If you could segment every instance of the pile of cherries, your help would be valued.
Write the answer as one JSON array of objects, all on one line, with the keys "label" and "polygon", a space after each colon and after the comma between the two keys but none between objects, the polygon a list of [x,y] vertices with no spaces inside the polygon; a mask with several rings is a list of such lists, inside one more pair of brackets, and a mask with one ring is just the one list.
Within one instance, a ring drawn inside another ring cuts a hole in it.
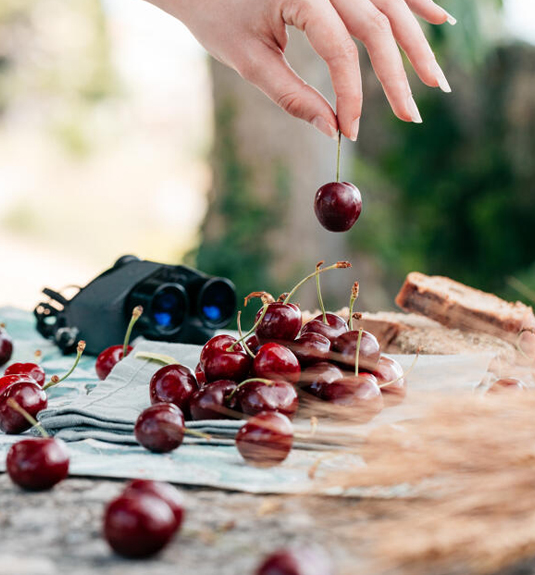
[{"label": "pile of cherries", "polygon": [[[324,311],[318,276],[325,271],[350,267],[349,262],[339,262],[323,269],[320,261],[315,271],[276,301],[267,293],[257,292],[245,298],[260,297],[263,302],[251,331],[237,339],[230,335],[216,335],[203,346],[195,372],[171,358],[140,353],[139,357],[150,358],[169,363],[154,373],[149,386],[151,406],[141,413],[135,425],[135,435],[140,444],[154,452],[167,452],[179,446],[186,432],[185,420],[204,420],[249,417],[236,436],[236,446],[246,461],[257,466],[273,466],[283,461],[291,451],[294,435],[291,420],[296,414],[300,402],[325,402],[347,408],[352,420],[363,423],[369,421],[386,406],[396,405],[406,396],[406,384],[402,368],[396,361],[382,355],[377,339],[368,331],[352,329],[352,318],[347,322],[338,315]],[[321,313],[303,326],[300,308],[289,299],[306,280],[316,277]],[[358,293],[358,284],[354,285],[350,302],[351,316]]]}]

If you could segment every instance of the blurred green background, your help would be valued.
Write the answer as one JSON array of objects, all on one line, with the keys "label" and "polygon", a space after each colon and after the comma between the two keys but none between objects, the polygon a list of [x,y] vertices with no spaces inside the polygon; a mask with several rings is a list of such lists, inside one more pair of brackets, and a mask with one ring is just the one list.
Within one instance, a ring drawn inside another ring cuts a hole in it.
[{"label": "blurred green background", "polygon": [[[86,283],[125,252],[168,263],[186,262],[207,272],[232,278],[241,297],[254,290],[286,291],[319,260],[349,259],[355,268],[324,278],[325,299],[331,309],[345,306],[353,280],[361,281],[360,309],[389,309],[406,273],[414,270],[447,276],[510,298],[528,300],[535,285],[535,6],[532,0],[445,0],[442,5],[460,21],[456,27],[425,25],[425,31],[452,86],[453,95],[423,86],[411,71],[410,81],[425,122],[421,125],[404,124],[393,117],[364,50],[360,50],[366,103],[358,143],[344,142],[341,175],[361,188],[365,208],[359,221],[347,235],[329,234],[317,224],[312,206],[315,190],[335,176],[336,145],[306,125],[288,116],[231,71],[209,59],[183,25],[146,3],[121,0],[64,2],[57,0],[2,0],[0,16],[0,303],[30,308],[38,301],[40,288]],[[299,33],[291,33],[288,58],[302,76],[333,101],[326,68]],[[313,285],[299,296],[304,308],[316,306]]]}]

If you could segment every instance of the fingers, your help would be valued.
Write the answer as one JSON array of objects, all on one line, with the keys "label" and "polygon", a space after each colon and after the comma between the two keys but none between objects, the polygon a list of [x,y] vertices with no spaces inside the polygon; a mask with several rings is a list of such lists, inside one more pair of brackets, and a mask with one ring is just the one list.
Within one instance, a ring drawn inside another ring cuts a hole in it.
[{"label": "fingers", "polygon": [[452,26],[456,24],[457,20],[450,14],[431,0],[405,0],[412,11],[427,21],[433,24],[443,24],[447,21]]},{"label": "fingers", "polygon": [[288,24],[293,25],[304,31],[313,48],[328,66],[337,102],[336,108],[339,128],[344,135],[354,141],[357,137],[360,117],[362,112],[362,87],[357,48],[346,27],[331,3],[324,0],[289,0],[283,3],[282,18]]},{"label": "fingers", "polygon": [[[423,82],[429,86],[439,87],[446,93],[452,92],[449,84],[442,70],[436,60],[433,52],[418,22],[404,0],[375,0],[375,4],[389,19],[394,36],[407,55],[417,73]],[[432,1],[428,3],[435,6]]]},{"label": "fingers", "polygon": [[273,49],[264,44],[259,43],[257,48],[248,51],[248,59],[236,67],[242,77],[255,85],[280,107],[293,116],[304,120],[310,123],[321,132],[333,139],[337,139],[338,125],[336,116],[330,105],[321,94],[302,80],[290,67],[281,50]]},{"label": "fingers", "polygon": [[396,116],[404,121],[421,123],[422,119],[412,95],[399,50],[388,17],[368,0],[337,0],[336,7],[351,34],[364,43],[369,53],[374,70],[382,85],[388,100]]}]

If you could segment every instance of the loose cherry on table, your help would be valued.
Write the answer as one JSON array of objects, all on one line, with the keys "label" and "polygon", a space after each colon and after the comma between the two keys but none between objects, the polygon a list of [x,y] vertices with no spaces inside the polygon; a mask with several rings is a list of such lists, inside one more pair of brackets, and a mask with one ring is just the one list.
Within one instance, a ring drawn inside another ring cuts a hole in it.
[{"label": "loose cherry on table", "polygon": [[141,479],[134,479],[127,484],[122,495],[134,495],[140,493],[145,493],[150,494],[159,498],[168,504],[171,508],[175,517],[175,531],[180,529],[183,522],[185,513],[184,508],[184,502],[182,494],[174,487],[169,483],[157,481]]},{"label": "loose cherry on table", "polygon": [[34,418],[36,417],[39,412],[46,408],[48,404],[47,395],[44,389],[37,384],[33,379],[27,377],[27,379],[14,383],[5,389],[0,395],[0,429],[8,434],[19,434],[31,427],[31,425],[23,415],[11,407],[9,400],[13,400]]},{"label": "loose cherry on table", "polygon": [[219,380],[214,382],[209,383],[192,395],[189,405],[191,416],[193,420],[213,419],[227,419],[232,415],[232,411],[235,407],[235,403],[230,403],[229,398],[238,385],[235,381],[227,380]]},{"label": "loose cherry on table", "polygon": [[293,352],[288,348],[278,343],[270,342],[261,346],[253,362],[253,372],[255,377],[267,379],[278,380],[282,379],[291,383],[295,383],[299,382],[301,370],[299,362]]},{"label": "loose cherry on table", "polygon": [[13,341],[12,339],[6,330],[4,324],[0,324],[0,366],[6,364],[10,359],[12,355],[13,349]]},{"label": "loose cherry on table", "polygon": [[297,410],[299,402],[297,392],[294,386],[286,381],[275,381],[253,378],[239,384],[235,391],[235,395],[238,409],[243,413],[247,415],[255,415],[264,411],[276,411],[292,419]]},{"label": "loose cherry on table", "polygon": [[251,418],[241,427],[236,436],[236,447],[247,463],[259,467],[271,467],[279,464],[286,459],[291,450],[293,443],[293,428],[289,419],[283,414],[276,412],[261,412]]},{"label": "loose cherry on table", "polygon": [[201,352],[200,359],[200,365],[204,372],[208,382],[224,379],[236,381],[240,381],[246,378],[249,372],[252,360],[235,338],[229,335],[217,335],[210,339],[204,346]]},{"label": "loose cherry on table", "polygon": [[176,531],[176,517],[170,505],[160,497],[150,493],[140,492],[121,495],[107,505],[104,515],[104,534],[107,541],[114,551],[123,556],[131,558],[144,558],[152,556],[159,552],[169,543]]},{"label": "loose cherry on table", "polygon": [[44,370],[41,366],[37,364],[32,362],[26,363],[15,363],[11,365],[5,370],[4,374],[5,376],[12,375],[25,375],[29,376],[33,379],[42,387],[44,386],[46,379],[46,375]]},{"label": "loose cherry on table", "polygon": [[178,406],[185,414],[189,413],[189,402],[192,396],[199,388],[194,374],[192,370],[185,366],[177,364],[171,364],[161,368],[155,372],[150,381],[149,388],[151,404],[162,403],[172,403]]},{"label": "loose cherry on table", "polygon": [[494,381],[487,391],[489,393],[516,392],[522,391],[522,392],[527,390],[526,384],[521,380],[517,378],[511,377],[503,377]]},{"label": "loose cherry on table", "polygon": [[134,434],[137,440],[142,446],[151,451],[159,453],[163,453],[171,451],[177,448],[182,444],[185,430],[184,416],[179,407],[171,403],[157,403],[147,408],[141,413],[136,421],[134,429]]},{"label": "loose cherry on table", "polygon": [[317,190],[314,202],[314,210],[317,218],[323,227],[332,232],[344,232],[349,230],[353,226],[360,216],[362,209],[362,202],[361,195],[357,187],[350,182],[339,182],[340,163],[341,138],[339,134],[338,145],[336,182],[332,182],[324,185]]},{"label": "loose cherry on table", "polygon": [[98,356],[95,365],[96,373],[100,380],[105,380],[115,365],[132,351],[133,348],[129,344],[130,337],[135,324],[143,312],[142,306],[137,306],[133,309],[131,318],[127,328],[124,341],[122,345],[117,345],[111,346],[102,351]]},{"label": "loose cherry on table", "polygon": [[334,575],[333,567],[329,558],[322,549],[308,546],[309,547],[298,547],[282,549],[276,551],[263,560],[254,575]]}]

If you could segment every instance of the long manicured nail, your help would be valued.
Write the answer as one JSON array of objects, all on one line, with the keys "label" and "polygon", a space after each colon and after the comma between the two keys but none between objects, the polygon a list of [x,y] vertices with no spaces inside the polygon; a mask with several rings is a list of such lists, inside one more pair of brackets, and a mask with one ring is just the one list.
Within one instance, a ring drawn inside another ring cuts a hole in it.
[{"label": "long manicured nail", "polygon": [[439,64],[436,61],[430,65],[430,71],[435,77],[441,90],[446,93],[451,93],[452,90],[448,82],[446,77]]},{"label": "long manicured nail", "polygon": [[447,19],[446,21],[452,26],[456,25],[457,23],[457,19],[446,11],[444,10],[445,13],[447,17]]},{"label": "long manicured nail", "polygon": [[322,117],[320,116],[316,116],[311,123],[317,130],[326,135],[332,139],[337,140],[338,138],[338,134],[337,130]]},{"label": "long manicured nail", "polygon": [[358,136],[360,123],[360,118],[356,118],[353,122],[351,126],[350,135],[350,140],[352,141],[356,141]]},{"label": "long manicured nail", "polygon": [[408,106],[412,122],[417,123],[419,124],[423,122],[422,118],[416,103],[412,95],[410,95],[408,101]]}]

